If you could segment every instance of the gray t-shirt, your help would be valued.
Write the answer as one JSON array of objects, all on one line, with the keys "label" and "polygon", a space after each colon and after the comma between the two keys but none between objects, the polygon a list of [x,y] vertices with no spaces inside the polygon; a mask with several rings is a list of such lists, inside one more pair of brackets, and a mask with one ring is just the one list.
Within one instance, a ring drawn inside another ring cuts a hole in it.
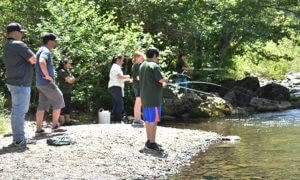
[{"label": "gray t-shirt", "polygon": [[12,38],[8,38],[4,47],[4,63],[6,68],[7,74],[7,76],[6,83],[11,85],[22,86],[31,86],[32,82],[33,72],[32,66],[30,62],[28,62],[28,59],[32,57],[34,54],[27,46],[24,42],[16,40]]}]

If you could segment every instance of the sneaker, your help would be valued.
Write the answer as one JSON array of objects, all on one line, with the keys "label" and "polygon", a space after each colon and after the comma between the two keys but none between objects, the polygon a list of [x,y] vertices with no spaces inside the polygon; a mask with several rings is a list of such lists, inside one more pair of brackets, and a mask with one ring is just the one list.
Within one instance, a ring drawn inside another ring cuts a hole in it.
[{"label": "sneaker", "polygon": [[132,124],[132,127],[144,127],[144,121],[140,120],[134,120]]},{"label": "sneaker", "polygon": [[157,143],[148,143],[145,147],[145,149],[151,150],[157,152],[163,152],[164,151],[160,146],[159,147]]},{"label": "sneaker", "polygon": [[[145,144],[145,146],[149,146],[150,142],[148,139]],[[159,145],[161,144],[155,143],[160,147],[162,147],[162,145]]]},{"label": "sneaker", "polygon": [[43,129],[39,131],[36,131],[35,134],[37,136],[46,136],[51,134],[51,132],[47,132]]},{"label": "sneaker", "polygon": [[13,145],[18,147],[25,146],[28,144],[36,144],[36,140],[32,139],[28,139],[30,138],[24,140],[12,143],[15,144]]},{"label": "sneaker", "polygon": [[57,125],[56,126],[52,128],[52,132],[54,133],[59,132],[63,132],[67,131],[67,129],[61,128]]},{"label": "sneaker", "polygon": [[75,124],[71,121],[70,122],[66,122],[63,124],[60,125],[62,126],[71,126]]}]

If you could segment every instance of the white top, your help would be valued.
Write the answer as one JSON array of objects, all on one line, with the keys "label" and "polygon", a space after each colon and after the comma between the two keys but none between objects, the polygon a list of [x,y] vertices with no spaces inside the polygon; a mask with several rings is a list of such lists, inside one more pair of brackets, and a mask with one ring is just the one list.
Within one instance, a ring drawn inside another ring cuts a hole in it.
[{"label": "white top", "polygon": [[109,75],[110,79],[109,78],[108,88],[112,87],[113,86],[118,86],[122,88],[122,91],[124,97],[124,82],[122,78],[121,80],[118,76],[119,73],[122,77],[123,76],[123,72],[121,68],[118,64],[114,63],[111,68],[110,71]]}]

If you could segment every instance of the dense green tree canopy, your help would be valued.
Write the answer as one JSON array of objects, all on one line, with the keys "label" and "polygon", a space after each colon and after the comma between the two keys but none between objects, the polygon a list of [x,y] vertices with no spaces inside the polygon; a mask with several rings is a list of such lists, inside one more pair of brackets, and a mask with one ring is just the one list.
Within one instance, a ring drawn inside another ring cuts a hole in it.
[{"label": "dense green tree canopy", "polygon": [[71,72],[77,77],[96,64],[101,64],[97,69],[80,78],[74,86],[74,99],[79,105],[84,104],[95,109],[104,104],[109,106],[110,100],[107,90],[109,63],[114,54],[124,54],[127,60],[124,70],[128,73],[133,52],[138,50],[143,51],[152,44],[162,50],[161,65],[166,74],[174,72],[176,55],[184,50],[189,56],[190,63],[197,67],[216,67],[237,68],[236,58],[247,54],[256,58],[250,58],[252,62],[267,61],[277,61],[281,59],[293,60],[294,57],[284,53],[275,53],[264,47],[270,42],[281,43],[283,38],[292,41],[295,47],[299,45],[299,24],[300,9],[298,0],[197,0],[193,1],[187,0],[47,0],[43,1],[35,0],[5,0],[0,2],[0,24],[1,28],[0,35],[0,85],[3,92],[4,88],[5,70],[3,62],[3,48],[6,38],[6,26],[11,22],[18,22],[28,29],[23,39],[34,52],[41,46],[41,35],[46,32],[52,32],[62,38],[53,54],[56,66],[60,58],[70,58],[73,64]]}]

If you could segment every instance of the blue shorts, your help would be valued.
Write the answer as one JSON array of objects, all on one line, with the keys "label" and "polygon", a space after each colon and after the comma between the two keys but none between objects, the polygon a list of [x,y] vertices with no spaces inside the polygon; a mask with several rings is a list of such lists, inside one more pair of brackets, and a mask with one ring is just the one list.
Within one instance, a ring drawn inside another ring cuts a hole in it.
[{"label": "blue shorts", "polygon": [[160,122],[161,116],[161,108],[160,106],[158,107],[143,107],[142,109],[143,113],[143,117],[144,121],[153,122]]}]

